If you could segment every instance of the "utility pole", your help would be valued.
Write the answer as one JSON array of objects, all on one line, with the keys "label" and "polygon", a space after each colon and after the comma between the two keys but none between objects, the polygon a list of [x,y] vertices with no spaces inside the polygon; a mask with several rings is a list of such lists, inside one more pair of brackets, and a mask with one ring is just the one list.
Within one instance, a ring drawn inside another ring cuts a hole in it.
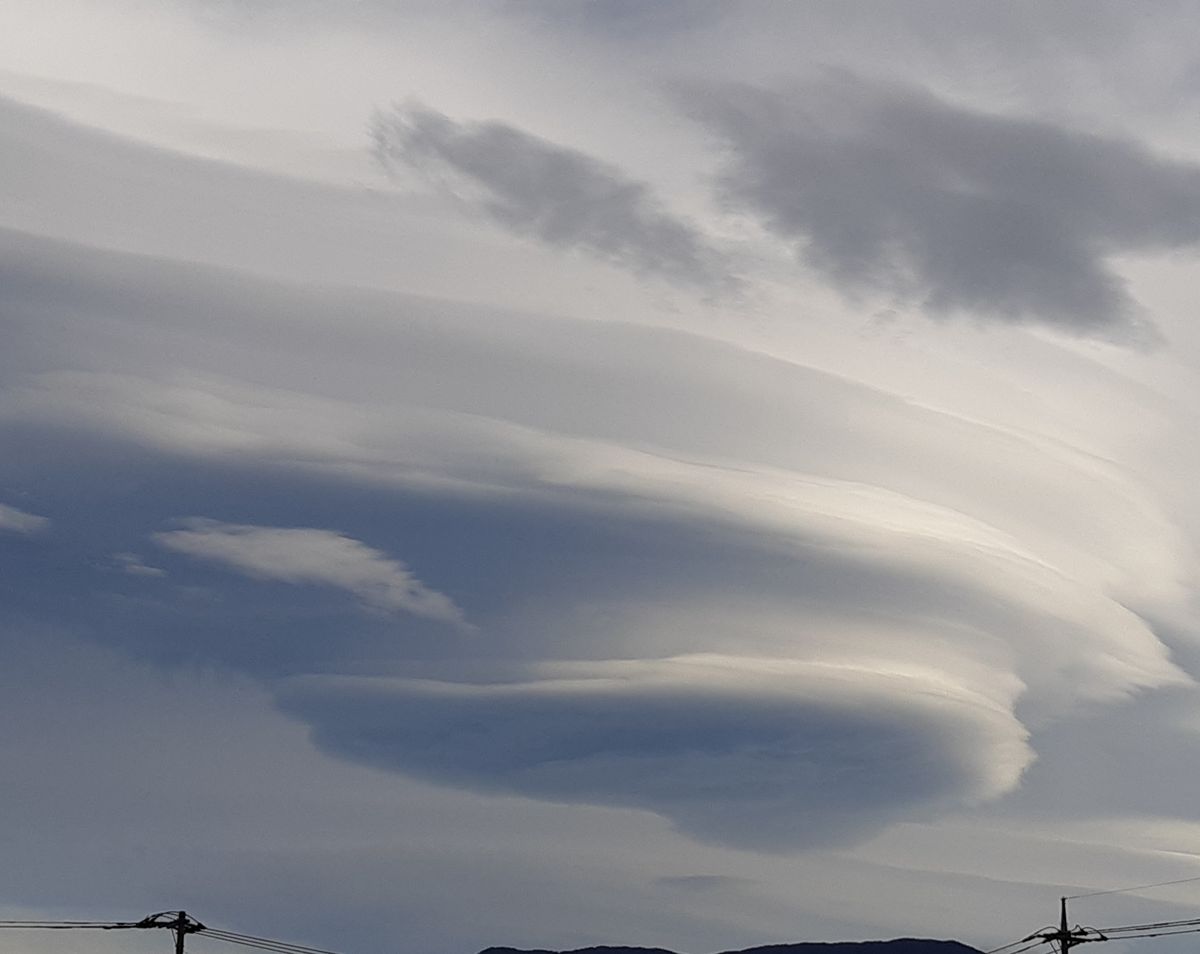
[{"label": "utility pole", "polygon": [[1069,927],[1067,908],[1067,897],[1061,897],[1060,902],[1060,921],[1057,929],[1050,929],[1031,935],[1023,940],[1030,941],[1039,938],[1046,941],[1057,942],[1059,954],[1069,954],[1070,948],[1085,943],[1109,940],[1106,936],[1094,929],[1086,928],[1076,925],[1073,929]]},{"label": "utility pole", "polygon": [[204,925],[187,915],[186,911],[181,910],[172,912],[162,912],[146,918],[130,926],[137,928],[150,928],[167,929],[173,932],[175,936],[174,954],[184,954],[184,942],[187,934],[200,932],[206,929]]},{"label": "utility pole", "polygon": [[[186,911],[180,910],[173,926],[173,930],[175,934],[175,954],[184,954],[184,947],[188,924]],[[1065,912],[1064,914],[1064,925],[1065,923]]]}]

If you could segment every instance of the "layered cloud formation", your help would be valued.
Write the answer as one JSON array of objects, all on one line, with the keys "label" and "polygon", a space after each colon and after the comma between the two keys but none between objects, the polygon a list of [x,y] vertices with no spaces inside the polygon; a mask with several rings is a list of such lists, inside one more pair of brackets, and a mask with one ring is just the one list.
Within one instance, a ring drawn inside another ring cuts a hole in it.
[{"label": "layered cloud formation", "polygon": [[[464,628],[467,614],[442,591],[468,592],[480,639],[440,649],[434,681],[331,676],[288,682],[281,699],[330,751],[448,783],[555,800],[652,809],[704,840],[777,848],[859,840],[888,822],[1009,792],[1033,757],[1016,704],[1038,721],[1085,700],[1116,700],[1138,689],[1185,682],[1151,628],[1110,595],[1114,589],[1166,604],[1178,598],[1186,547],[1121,471],[1068,447],[914,405],[842,377],[679,332],[517,315],[393,296],[350,299],[335,290],[296,295],[241,276],[27,241],[8,245],[6,311],[16,322],[46,320],[38,303],[54,290],[58,342],[4,390],[0,416],[67,432],[79,426],[206,468],[271,469],[272,481],[331,480],[348,504],[362,485],[394,497],[397,517],[371,529],[420,561],[438,535],[455,540],[453,560],[436,559],[443,583],[419,581],[405,565],[345,532],[200,518],[149,534],[159,546],[263,579],[344,589],[368,606]],[[210,314],[228,330],[199,349],[179,347]],[[327,377],[317,392],[296,384],[319,379],[333,346],[355,375]],[[362,652],[318,634],[326,669]],[[420,499],[437,506],[437,521],[406,528]],[[452,678],[458,656],[474,659],[468,684]],[[238,648],[209,644],[217,659],[241,659]],[[388,669],[408,655],[399,643]],[[338,311],[335,338],[324,320]]]},{"label": "layered cloud formation", "polygon": [[[158,88],[193,110],[13,73],[16,86],[60,113],[5,99],[0,106],[0,490],[0,641],[7,653],[4,723],[41,727],[4,741],[19,784],[6,807],[23,831],[66,831],[59,849],[19,839],[12,868],[52,886],[47,850],[84,898],[90,877],[70,850],[98,820],[132,844],[143,827],[190,849],[215,904],[258,917],[261,884],[284,885],[274,916],[378,945],[386,918],[425,925],[414,941],[439,954],[506,942],[571,946],[608,940],[613,922],[683,949],[808,937],[924,933],[951,907],[1005,940],[1042,885],[1166,880],[1187,875],[1200,821],[1186,797],[1199,744],[1195,444],[1199,344],[1190,313],[1199,185],[1194,145],[1165,118],[1096,112],[980,87],[950,62],[906,72],[923,39],[888,59],[863,25],[817,3],[801,19],[858,52],[792,69],[795,13],[747,4],[463,9],[489,46],[387,4],[207,8],[197,21],[183,2],[156,22],[215,77],[265,77],[263,35],[289,79],[198,104],[183,85]],[[315,36],[338,38],[336,81],[307,87]],[[53,775],[56,752],[97,782],[91,789]],[[140,763],[145,752],[174,754],[165,782]],[[458,917],[459,892],[472,895],[478,924]],[[875,27],[904,33],[881,4]],[[200,891],[191,873],[165,885]]]},{"label": "layered cloud formation", "polygon": [[283,705],[316,725],[315,738],[331,750],[374,765],[413,772],[449,784],[568,802],[582,801],[649,809],[667,816],[684,831],[707,840],[772,851],[841,843],[887,821],[994,797],[1012,788],[1031,757],[1023,730],[1010,713],[1016,682],[990,687],[991,696],[970,692],[941,671],[899,667],[884,674],[876,666],[709,654],[652,660],[559,664],[542,667],[533,681],[478,685],[439,682],[325,677],[299,680],[283,691]]}]

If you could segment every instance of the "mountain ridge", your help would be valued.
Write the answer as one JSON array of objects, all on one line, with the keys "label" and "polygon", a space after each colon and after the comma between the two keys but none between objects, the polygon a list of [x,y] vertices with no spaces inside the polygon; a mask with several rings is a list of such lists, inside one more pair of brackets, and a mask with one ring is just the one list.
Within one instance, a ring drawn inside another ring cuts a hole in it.
[{"label": "mountain ridge", "polygon": [[[715,954],[984,954],[977,948],[952,940],[905,937],[887,940],[782,943],[722,951]],[[483,949],[479,954],[680,954],[665,948],[624,945],[597,945],[564,950],[494,946]]]}]

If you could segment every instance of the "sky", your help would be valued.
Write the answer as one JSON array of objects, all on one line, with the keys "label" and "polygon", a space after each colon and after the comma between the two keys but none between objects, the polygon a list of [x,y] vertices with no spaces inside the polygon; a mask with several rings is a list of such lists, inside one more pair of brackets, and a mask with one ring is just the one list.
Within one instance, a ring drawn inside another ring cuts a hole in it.
[{"label": "sky", "polygon": [[[1200,876],[1200,443],[1200,332],[1193,315],[1200,243],[1200,64],[1193,4],[952,0],[655,0],[0,0],[0,761],[0,917],[124,920],[183,907],[207,924],[354,953],[470,954],[490,944],[561,949],[601,943],[655,945],[696,954],[773,942],[932,936],[993,948],[1054,920],[1058,897]],[[1077,900],[1072,918],[1096,926],[1200,914],[1200,882]],[[166,937],[87,939],[102,954],[165,951]],[[62,935],[12,939],[14,954],[77,954]]]}]

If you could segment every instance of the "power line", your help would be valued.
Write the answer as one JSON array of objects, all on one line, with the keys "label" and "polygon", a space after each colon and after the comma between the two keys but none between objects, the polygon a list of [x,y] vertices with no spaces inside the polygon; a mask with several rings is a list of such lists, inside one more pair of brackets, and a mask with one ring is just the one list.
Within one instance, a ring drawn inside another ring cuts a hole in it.
[{"label": "power line", "polygon": [[260,950],[274,954],[301,954],[303,953],[284,946],[245,940],[225,936],[219,933],[206,931],[203,936],[215,940]]},{"label": "power line", "polygon": [[1200,881],[1200,875],[1191,877],[1155,883],[1085,893],[1073,896],[1067,896],[1066,900],[1073,900],[1136,891]]},{"label": "power line", "polygon": [[1003,952],[1008,952],[1010,948],[1014,948],[1024,943],[1028,939],[1023,939],[983,952],[983,954],[1003,954]]},{"label": "power line", "polygon": [[1058,926],[1045,928],[1022,940],[1038,942],[1028,947],[1012,949],[1018,942],[990,951],[985,954],[1023,954],[1039,943],[1048,942],[1058,954],[1070,954],[1070,949],[1080,944],[1102,941],[1160,937],[1194,933],[1200,933],[1200,918],[1181,919],[1097,928],[1080,926],[1069,927],[1067,901],[1078,898],[1120,893],[1200,880],[1200,876],[1149,885],[1144,885],[1074,896],[1063,896],[1060,900],[1060,918]]},{"label": "power line", "polygon": [[180,910],[156,913],[138,921],[111,922],[95,921],[0,920],[0,929],[57,930],[116,930],[161,929],[170,930],[175,936],[175,954],[184,954],[184,940],[187,935],[193,934],[274,954],[339,954],[339,952],[255,935],[244,934],[217,928],[209,928]]},{"label": "power line", "polygon": [[203,931],[203,936],[209,938],[243,946],[281,954],[339,954],[337,952],[251,935],[210,928]]},{"label": "power line", "polygon": [[1183,930],[1172,930],[1144,933],[1138,933],[1121,935],[1118,939],[1121,940],[1141,938],[1147,938],[1177,935],[1195,933],[1200,933],[1200,927],[1194,927]]},{"label": "power line", "polygon": [[1144,931],[1179,928],[1194,926],[1200,926],[1200,918],[1186,919],[1139,924],[1101,928],[1096,930],[1106,934],[1114,934],[1133,931]]},{"label": "power line", "polygon": [[1077,925],[1073,928],[1069,927],[1067,908],[1068,897],[1061,897],[1060,902],[1060,919],[1058,927],[1046,928],[1029,936],[1024,940],[1031,941],[1038,939],[1047,942],[1057,943],[1060,954],[1068,954],[1072,947],[1082,944],[1108,940],[1104,934],[1092,928]]},{"label": "power line", "polygon": [[[1020,954],[1020,951],[1026,951],[1045,942],[1039,939],[1033,944],[1027,944],[1034,935],[1032,935],[1003,946],[992,949],[982,954]],[[1028,945],[1025,947],[1021,947],[1019,951],[1010,951],[1011,948],[1016,948],[1021,945]],[[1045,928],[1046,932],[1053,928]]]},{"label": "power line", "polygon": [[[1008,951],[1008,954],[1023,954],[1048,942],[1042,939],[1040,939],[1032,943],[1027,944],[1012,951]],[[1023,943],[1021,940],[1003,948],[999,948],[984,954],[998,954],[1005,951],[1009,948]]]},{"label": "power line", "polygon": [[96,929],[107,930],[137,927],[135,922],[64,921],[6,920],[0,920],[0,928],[54,930],[85,929]]},{"label": "power line", "polygon": [[204,933],[208,936],[220,936],[224,939],[236,942],[256,942],[288,949],[293,951],[304,952],[308,954],[340,954],[338,952],[284,941],[220,929],[208,928]]},{"label": "power line", "polygon": [[[175,954],[184,954],[184,938],[191,934],[271,954],[340,954],[335,951],[261,936],[208,927],[181,910],[157,913],[137,921],[106,921],[0,920],[0,929],[57,930],[115,930],[158,929],[170,930],[175,936]],[[1058,926],[1050,926],[1021,939],[988,951],[983,954],[1025,954],[1047,943],[1054,954],[1070,954],[1070,949],[1080,944],[1100,941],[1148,938],[1200,933],[1200,918],[1153,922],[1100,928],[1069,926],[1067,914],[1067,900],[1134,891],[1200,880],[1199,876],[1190,878],[1064,897],[1060,899],[1060,917]]]}]

